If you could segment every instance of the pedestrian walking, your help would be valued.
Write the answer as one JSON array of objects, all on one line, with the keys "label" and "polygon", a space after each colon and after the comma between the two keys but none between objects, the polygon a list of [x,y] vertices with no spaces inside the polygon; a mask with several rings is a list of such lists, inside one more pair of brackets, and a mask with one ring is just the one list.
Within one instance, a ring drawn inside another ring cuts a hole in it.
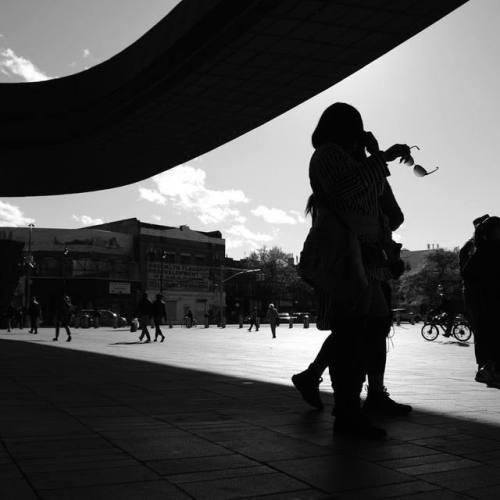
[{"label": "pedestrian walking", "polygon": [[186,324],[187,327],[190,328],[193,326],[194,322],[194,318],[192,310],[189,307],[188,310],[186,314],[187,319]]},{"label": "pedestrian walking", "polygon": [[162,342],[166,339],[160,328],[163,320],[167,321],[167,317],[165,303],[161,294],[157,294],[156,299],[153,303],[152,308],[153,314],[153,318],[155,330],[155,334],[154,341],[156,342],[159,336]]},{"label": "pedestrian walking", "polygon": [[38,333],[38,324],[41,314],[41,308],[40,304],[34,296],[31,299],[28,309],[28,312],[30,320],[30,328],[29,333],[36,334]]},{"label": "pedestrian walking", "polygon": [[151,342],[150,334],[148,328],[152,315],[152,304],[148,298],[147,292],[144,292],[140,301],[137,308],[137,316],[139,320],[139,326],[141,330],[141,334],[138,341],[141,341],[145,337],[147,343]]},{"label": "pedestrian walking", "polygon": [[273,303],[271,303],[268,308],[267,315],[270,325],[272,334],[272,338],[276,338],[276,325],[277,327],[279,317],[277,308],[275,307]]},{"label": "pedestrian walking", "polygon": [[254,307],[251,313],[250,314],[250,324],[248,330],[250,332],[252,331],[252,327],[255,326],[255,331],[259,331],[259,327],[258,314],[257,307]]},{"label": "pedestrian walking", "polygon": [[18,328],[22,330],[24,328],[25,314],[25,308],[22,306],[21,306],[17,308],[16,313],[16,322],[18,326]]},{"label": "pedestrian walking", "polygon": [[55,336],[52,341],[58,341],[59,333],[61,325],[65,330],[67,334],[67,338],[66,341],[69,342],[72,340],[71,333],[69,325],[70,325],[71,316],[73,311],[73,306],[71,300],[69,296],[64,293],[58,302],[56,311],[56,315]]},{"label": "pedestrian walking", "polygon": [[[390,174],[386,163],[397,159],[406,163],[412,160],[409,146],[397,144],[382,152],[373,134],[364,130],[361,116],[355,108],[343,103],[335,103],[323,113],[312,136],[314,150],[309,167],[309,177],[313,193],[308,202],[307,211],[312,214],[313,223],[302,253],[299,269],[302,277],[316,288],[319,301],[318,328],[332,331],[326,351],[335,400],[334,433],[376,439],[386,436],[385,430],[374,426],[361,410],[360,395],[366,374],[372,364],[380,364],[386,360],[372,350],[381,348],[380,338],[384,339],[383,349],[385,353],[385,334],[391,309],[385,286],[392,277],[385,244],[390,234],[390,223],[381,211],[381,199],[388,185],[387,178]],[[380,378],[377,384],[379,391],[378,397],[385,399],[388,395]],[[383,368],[378,366],[379,376],[383,374]]]}]

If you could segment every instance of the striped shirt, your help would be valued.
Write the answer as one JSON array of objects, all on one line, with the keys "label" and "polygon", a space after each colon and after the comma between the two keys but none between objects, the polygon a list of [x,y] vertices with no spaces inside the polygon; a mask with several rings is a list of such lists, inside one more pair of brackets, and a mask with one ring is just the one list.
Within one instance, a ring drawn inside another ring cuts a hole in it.
[{"label": "striped shirt", "polygon": [[325,144],[317,149],[313,154],[310,162],[309,173],[310,183],[314,194],[340,213],[346,215],[353,214],[379,216],[380,199],[386,184],[386,179],[390,174],[385,162],[375,156],[359,160],[355,159],[342,148],[334,144]]},{"label": "striped shirt", "polygon": [[389,201],[396,203],[387,180],[390,173],[384,161],[376,156],[372,156],[358,160],[354,158],[342,148],[335,144],[325,144],[317,149],[313,154],[310,162],[309,174],[311,186],[314,194],[319,201],[320,206],[330,207],[347,221],[352,230],[356,233],[362,245],[363,260],[366,266],[366,272],[369,280],[385,281],[391,277],[388,267],[384,259],[381,244],[391,239],[391,230],[389,221],[382,211],[384,200],[382,196],[385,190]]}]

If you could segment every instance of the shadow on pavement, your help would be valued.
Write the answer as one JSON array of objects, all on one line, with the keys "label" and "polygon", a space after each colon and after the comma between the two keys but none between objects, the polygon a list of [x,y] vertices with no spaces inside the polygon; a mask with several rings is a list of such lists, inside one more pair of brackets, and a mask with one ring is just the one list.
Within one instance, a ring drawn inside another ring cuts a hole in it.
[{"label": "shadow on pavement", "polygon": [[385,422],[390,436],[385,442],[366,442],[332,437],[331,396],[323,395],[328,405],[323,412],[309,410],[293,388],[259,381],[92,353],[16,341],[0,340],[0,473],[0,498],[86,499],[91,498],[169,498],[250,498],[301,499],[342,498],[498,498],[500,490],[500,432],[498,426],[473,419],[462,419],[420,409],[407,418]]},{"label": "shadow on pavement", "polygon": [[125,341],[121,342],[118,342],[107,344],[111,346],[116,345],[130,345],[145,344],[145,342],[139,341]]}]

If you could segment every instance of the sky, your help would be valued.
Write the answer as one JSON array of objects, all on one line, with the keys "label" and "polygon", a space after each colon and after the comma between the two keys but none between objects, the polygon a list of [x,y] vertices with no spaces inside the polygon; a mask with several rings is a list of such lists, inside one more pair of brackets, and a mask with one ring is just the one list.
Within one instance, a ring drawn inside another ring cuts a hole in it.
[{"label": "sky", "polygon": [[[174,226],[185,224],[199,231],[220,230],[226,240],[226,254],[238,259],[263,246],[278,246],[295,255],[299,253],[311,222],[304,216],[304,206],[309,193],[308,164],[312,151],[310,136],[322,111],[334,101],[349,102],[361,111],[366,129],[374,133],[383,149],[397,142],[421,147],[414,155],[416,162],[428,169],[440,168],[436,174],[422,178],[414,177],[411,168],[398,163],[390,164],[392,187],[407,219],[394,236],[410,250],[425,249],[428,243],[451,249],[461,244],[472,234],[472,220],[485,213],[500,215],[500,163],[496,158],[500,141],[500,69],[500,2],[496,0],[471,0],[461,8],[338,84],[259,128],[202,156],[152,178],[122,188],[74,195],[0,199],[0,225],[6,225],[73,228],[135,216],[143,221]],[[36,81],[76,73],[104,61],[130,44],[156,23],[179,2],[172,0],[64,0],[2,0],[0,7],[0,82]]]}]

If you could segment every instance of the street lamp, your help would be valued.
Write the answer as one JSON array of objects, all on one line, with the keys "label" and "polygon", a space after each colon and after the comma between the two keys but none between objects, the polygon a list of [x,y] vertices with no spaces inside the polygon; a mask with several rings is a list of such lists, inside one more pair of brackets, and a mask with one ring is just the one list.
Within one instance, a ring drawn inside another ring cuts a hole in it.
[{"label": "street lamp", "polygon": [[66,289],[65,262],[65,258],[70,254],[69,249],[65,246],[62,253],[61,264],[61,272],[63,283],[63,293],[66,293]]},{"label": "street lamp", "polygon": [[163,281],[164,267],[164,263],[167,257],[167,253],[165,249],[162,253],[161,258],[161,264],[160,283],[160,296],[163,292]]},{"label": "street lamp", "polygon": [[225,279],[223,279],[223,272],[225,269],[222,265],[220,268],[220,278],[219,295],[220,317],[220,327],[224,327],[223,301],[223,284],[228,281],[240,275],[245,274],[259,272],[262,270],[260,269],[248,269],[237,272]]},{"label": "street lamp", "polygon": [[30,300],[31,274],[31,270],[33,266],[33,259],[31,250],[32,244],[32,231],[35,226],[32,222],[28,226],[29,230],[28,249],[28,258],[26,276],[27,280],[26,285],[26,308],[28,305]]}]

